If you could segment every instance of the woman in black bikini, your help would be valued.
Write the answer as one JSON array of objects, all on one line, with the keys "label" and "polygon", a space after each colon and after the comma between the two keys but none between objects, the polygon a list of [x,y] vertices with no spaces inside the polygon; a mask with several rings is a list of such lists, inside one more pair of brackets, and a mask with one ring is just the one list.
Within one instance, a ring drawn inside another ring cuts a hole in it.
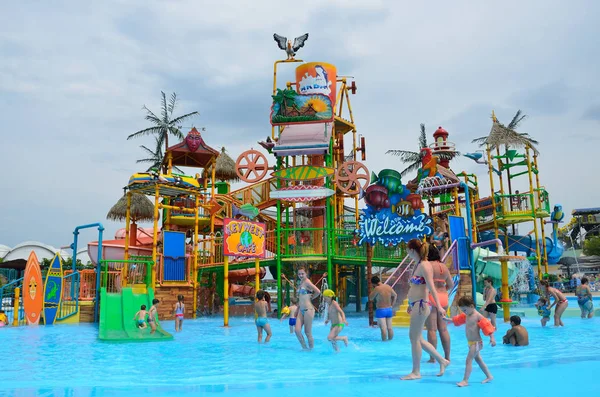
[{"label": "woman in black bikini", "polygon": [[409,335],[411,343],[413,366],[412,373],[401,378],[403,380],[413,380],[421,378],[420,369],[420,363],[423,349],[430,354],[440,365],[440,371],[437,376],[443,376],[445,369],[449,364],[449,361],[443,358],[432,345],[423,338],[422,333],[425,323],[431,311],[431,305],[428,298],[428,290],[430,291],[438,311],[444,316],[445,312],[440,303],[437,291],[434,284],[431,264],[427,261],[428,249],[428,244],[414,238],[407,243],[408,254],[416,263],[411,279],[409,280],[410,288],[408,293],[410,321],[410,326]]},{"label": "woman in black bikini", "polygon": [[[315,313],[315,309],[311,301],[320,295],[320,290],[312,283],[308,277],[306,269],[304,266],[300,266],[297,273],[299,281],[298,292],[299,296],[297,319],[295,329],[296,335],[301,345],[304,350],[312,349],[314,346],[314,340],[312,334],[312,325]],[[304,327],[304,332],[308,341],[308,348],[302,333],[302,327]]]}]

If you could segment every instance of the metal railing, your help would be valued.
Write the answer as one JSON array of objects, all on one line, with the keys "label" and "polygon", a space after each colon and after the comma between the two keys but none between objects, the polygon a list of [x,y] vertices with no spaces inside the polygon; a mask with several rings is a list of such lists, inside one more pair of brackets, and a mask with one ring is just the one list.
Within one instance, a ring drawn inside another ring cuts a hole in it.
[{"label": "metal railing", "polygon": [[325,228],[286,228],[281,231],[285,244],[282,250],[282,257],[322,256],[327,255],[327,233]]},{"label": "metal railing", "polygon": [[[80,273],[76,271],[64,276],[63,277],[62,287],[63,289],[63,296],[60,303],[56,319],[59,320],[63,320],[76,314],[79,309],[79,301],[80,277]],[[64,298],[66,294],[67,299]]]},{"label": "metal railing", "polygon": [[100,260],[101,272],[101,287],[104,287],[108,293],[117,293],[121,292],[121,287],[129,285],[150,285],[151,272],[149,270],[154,263],[151,261],[129,260]]},{"label": "metal railing", "polygon": [[[96,271],[91,269],[87,269],[79,271],[78,290],[78,299],[81,301],[92,301],[95,299],[96,291]],[[64,272],[65,276],[63,280],[63,287],[62,300],[71,300],[71,294],[70,287],[72,279],[67,277],[72,273],[71,269]]]},{"label": "metal railing", "polygon": [[17,317],[17,326],[26,325],[25,313],[24,313],[22,296],[23,292],[23,278],[20,278],[9,283],[0,288],[0,308],[5,312],[8,321],[8,325],[12,326],[15,325],[15,289],[19,288],[21,291],[19,297]]}]

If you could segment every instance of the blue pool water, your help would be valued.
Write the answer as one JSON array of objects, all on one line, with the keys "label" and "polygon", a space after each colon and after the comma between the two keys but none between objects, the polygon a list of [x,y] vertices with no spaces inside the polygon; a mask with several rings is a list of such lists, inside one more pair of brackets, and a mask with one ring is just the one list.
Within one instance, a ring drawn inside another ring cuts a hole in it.
[{"label": "blue pool water", "polygon": [[[257,345],[255,328],[252,319],[233,318],[229,329],[222,328],[222,318],[185,320],[183,332],[176,335],[174,341],[158,343],[105,343],[97,340],[96,325],[66,325],[50,327],[0,328],[0,395],[35,396],[191,395],[242,394],[246,396],[319,396],[328,393],[335,396],[384,395],[415,393],[431,395],[525,396],[558,395],[580,390],[592,395],[600,390],[600,319],[584,320],[577,318],[566,319],[564,328],[541,327],[537,319],[528,319],[523,322],[529,328],[531,345],[523,348],[505,346],[485,347],[482,356],[495,377],[492,383],[482,386],[483,373],[475,365],[469,389],[458,389],[454,383],[462,379],[467,346],[463,328],[450,327],[452,342],[452,363],[444,377],[436,378],[437,365],[422,363],[423,380],[409,382],[400,381],[399,377],[411,371],[411,358],[406,328],[396,328],[396,340],[386,343],[379,342],[379,331],[366,326],[366,317],[349,317],[350,326],[343,330],[351,338],[350,346],[335,354],[326,340],[328,328],[318,324],[315,328],[316,347],[312,352],[302,352],[294,335],[290,335],[287,324],[271,321],[275,335],[269,345]],[[498,340],[506,331],[509,325],[499,324]],[[173,331],[173,322],[164,322],[165,329]]]}]

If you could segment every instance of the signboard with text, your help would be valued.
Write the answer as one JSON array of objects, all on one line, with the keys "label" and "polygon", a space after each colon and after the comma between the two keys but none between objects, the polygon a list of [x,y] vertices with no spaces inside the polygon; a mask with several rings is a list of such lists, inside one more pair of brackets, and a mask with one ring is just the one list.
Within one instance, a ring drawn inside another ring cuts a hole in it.
[{"label": "signboard with text", "polygon": [[266,250],[266,225],[263,223],[227,218],[224,222],[223,228],[224,232],[224,256],[230,256],[256,258],[265,258]]},{"label": "signboard with text", "polygon": [[390,169],[384,169],[377,175],[373,174],[371,184],[365,191],[364,198],[367,205],[362,211],[359,220],[359,226],[356,232],[359,239],[358,244],[367,243],[371,245],[378,243],[389,246],[394,246],[402,242],[406,242],[414,238],[420,239],[433,233],[433,220],[421,211],[423,205],[420,195],[410,192],[406,186],[402,185],[400,173]]}]

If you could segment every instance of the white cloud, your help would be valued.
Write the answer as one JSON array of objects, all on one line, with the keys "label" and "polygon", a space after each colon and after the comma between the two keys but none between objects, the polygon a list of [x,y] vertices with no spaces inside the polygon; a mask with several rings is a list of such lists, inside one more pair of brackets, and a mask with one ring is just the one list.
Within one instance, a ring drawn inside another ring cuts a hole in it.
[{"label": "white cloud", "polygon": [[[591,2],[573,3],[538,1],[493,3],[464,1],[445,2],[321,1],[286,2],[190,1],[122,1],[93,3],[70,2],[4,5],[0,21],[0,105],[4,115],[1,130],[4,168],[0,206],[11,209],[0,213],[0,241],[8,246],[30,238],[61,246],[70,240],[74,225],[103,220],[107,211],[118,199],[130,175],[139,169],[135,162],[142,154],[138,147],[152,140],[125,141],[127,135],[146,126],[142,105],[158,110],[159,90],[181,94],[179,113],[197,110],[202,114],[192,124],[207,127],[206,142],[216,148],[226,145],[232,158],[270,133],[268,119],[273,61],[283,55],[270,37],[275,32],[292,38],[309,31],[310,38],[298,56],[307,61],[317,60],[337,64],[339,74],[355,76],[359,92],[351,98],[359,133],[367,137],[369,169],[403,168],[394,157],[383,155],[389,148],[417,149],[418,123],[425,122],[430,133],[443,124],[463,153],[476,150],[469,140],[487,134],[490,126],[489,114],[494,108],[502,121],[510,118],[519,107],[530,116],[522,128],[540,141],[540,178],[551,194],[552,201],[562,203],[564,208],[597,206],[593,137],[598,127],[596,114],[598,85],[597,77],[599,30],[594,18],[600,6]],[[476,171],[485,194],[488,183],[484,168],[462,158],[453,164],[456,170]],[[279,82],[291,79],[293,68],[281,68]],[[111,223],[106,237],[110,237],[118,225]]]}]

